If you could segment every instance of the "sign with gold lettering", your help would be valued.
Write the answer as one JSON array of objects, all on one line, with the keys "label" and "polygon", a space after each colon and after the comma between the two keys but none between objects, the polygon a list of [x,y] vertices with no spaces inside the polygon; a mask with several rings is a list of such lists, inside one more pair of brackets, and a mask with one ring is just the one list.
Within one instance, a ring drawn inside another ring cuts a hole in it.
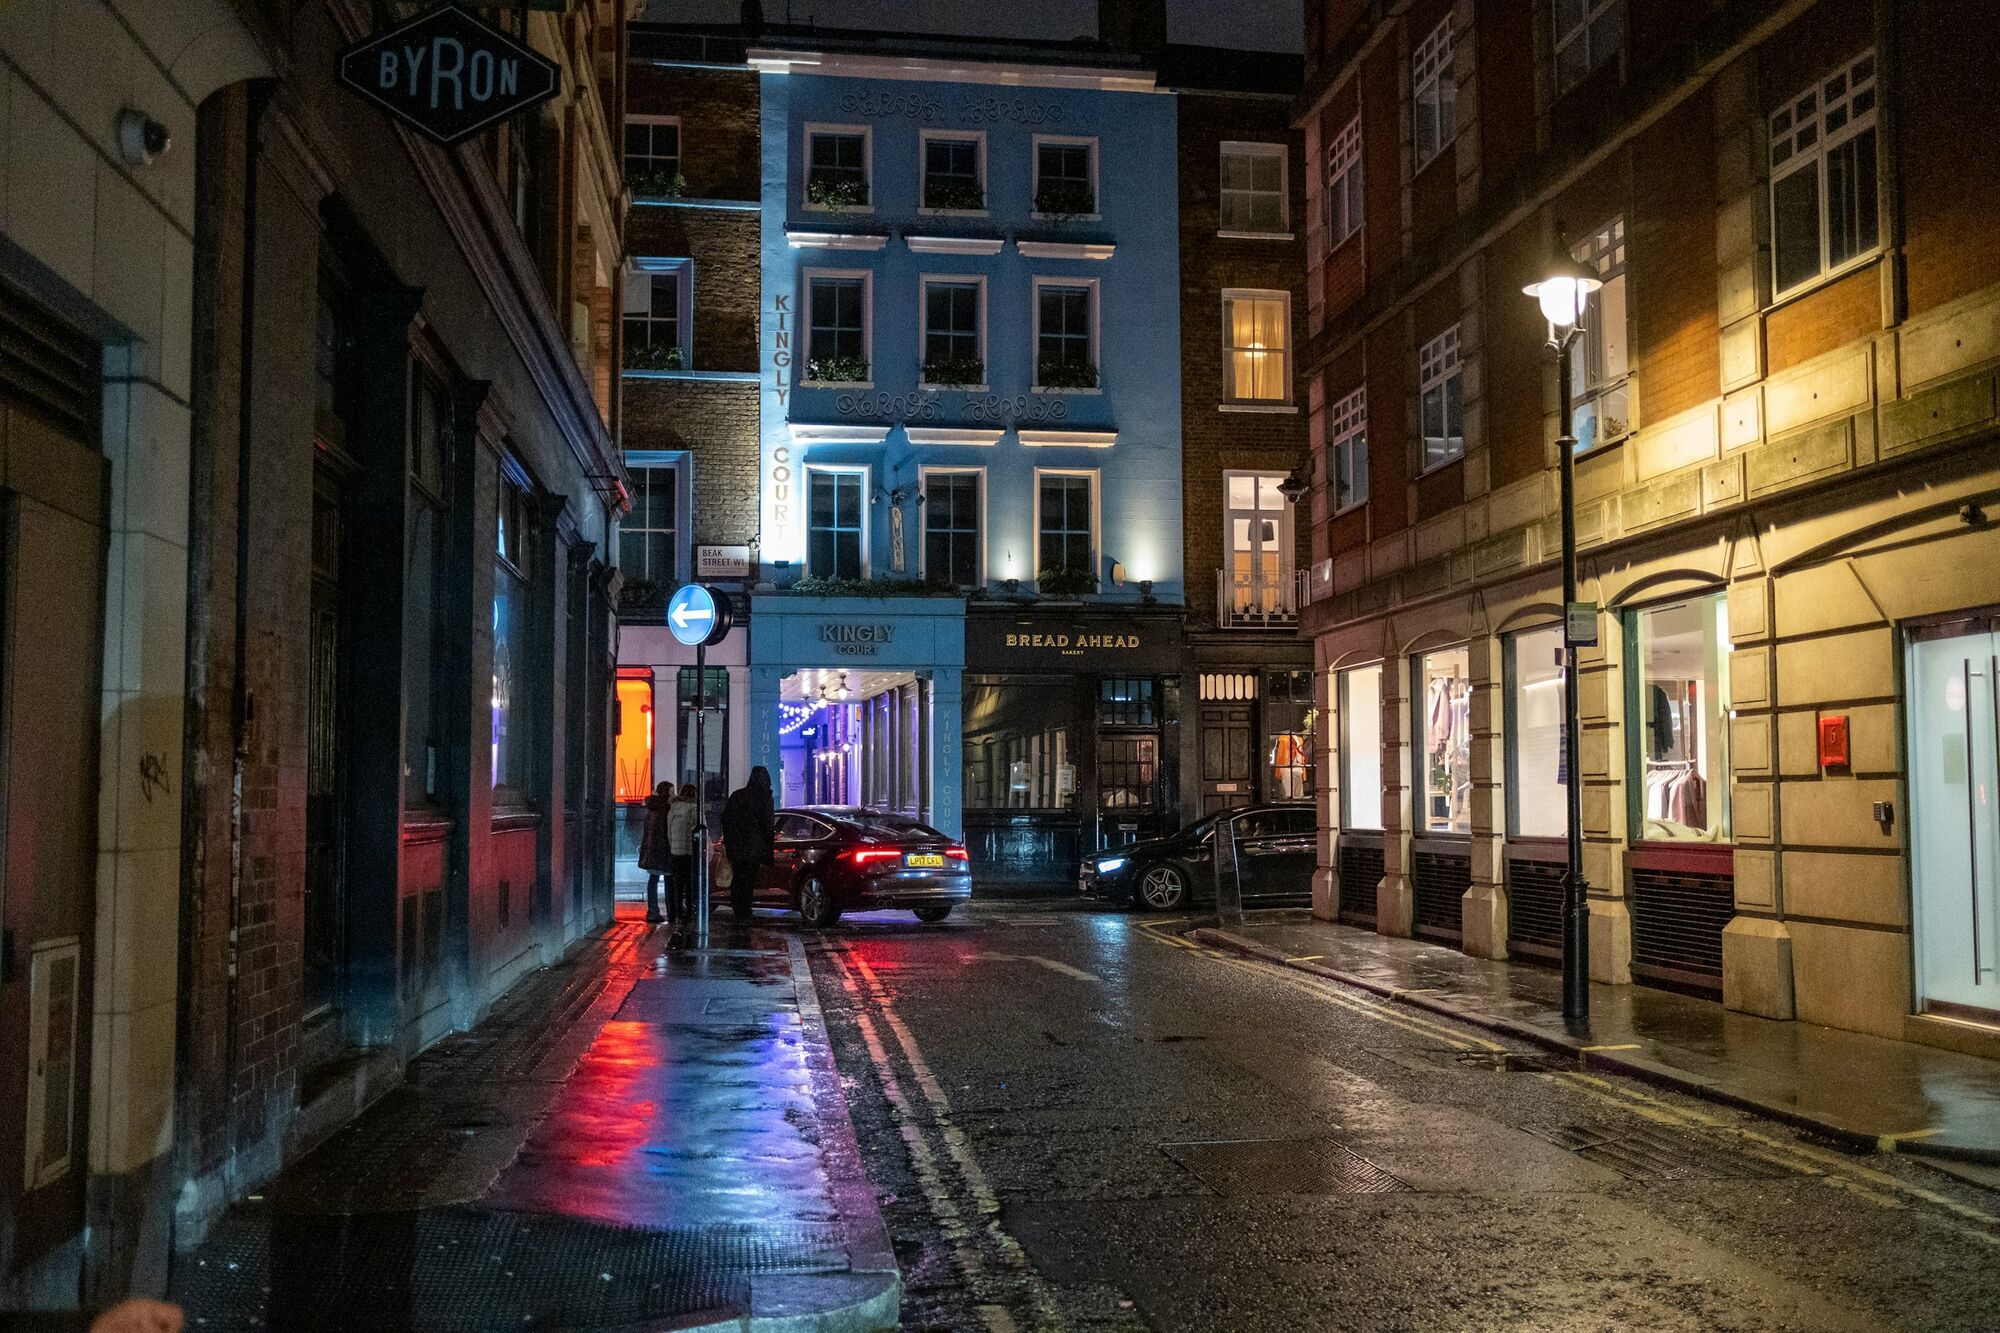
[{"label": "sign with gold lettering", "polygon": [[1102,615],[1066,607],[1066,614],[1048,615],[1026,611],[974,611],[967,616],[967,661],[969,670],[1058,670],[1097,674],[1178,672],[1181,635],[1177,617],[1170,613],[1145,617],[1107,609]]}]

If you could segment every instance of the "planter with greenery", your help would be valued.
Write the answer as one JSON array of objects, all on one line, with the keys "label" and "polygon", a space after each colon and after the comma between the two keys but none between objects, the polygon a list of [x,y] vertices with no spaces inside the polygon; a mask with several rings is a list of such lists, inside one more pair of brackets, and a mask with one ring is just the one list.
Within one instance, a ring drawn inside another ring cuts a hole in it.
[{"label": "planter with greenery", "polygon": [[1098,387],[1098,377],[1096,365],[1085,362],[1042,360],[1038,363],[1037,378],[1037,387],[1045,389],[1088,389]]},{"label": "planter with greenery", "polygon": [[624,350],[624,368],[630,370],[679,370],[684,368],[683,350],[677,345],[667,344],[634,344],[628,343]]},{"label": "planter with greenery", "polygon": [[869,200],[867,182],[850,177],[818,175],[809,177],[807,184],[807,198],[810,203],[819,207],[836,210],[866,206]]},{"label": "planter with greenery", "polygon": [[688,184],[686,177],[681,172],[655,168],[628,173],[627,184],[635,198],[680,199],[686,195]]},{"label": "planter with greenery", "polygon": [[1052,183],[1041,187],[1035,195],[1034,208],[1036,212],[1054,220],[1067,220],[1089,216],[1096,213],[1095,193],[1087,185]]},{"label": "planter with greenery", "polygon": [[971,357],[952,357],[925,361],[922,371],[922,380],[927,385],[942,387],[963,387],[984,384],[985,368],[982,360]]},{"label": "planter with greenery", "polygon": [[860,384],[868,382],[870,363],[862,357],[840,356],[812,359],[807,362],[807,378],[808,382]]},{"label": "planter with greenery", "polygon": [[800,579],[784,591],[813,596],[880,597],[959,595],[959,589],[947,583],[909,578],[847,578],[831,576],[811,576]]},{"label": "planter with greenery", "polygon": [[1047,597],[1072,597],[1095,593],[1098,587],[1097,576],[1086,567],[1066,566],[1062,567],[1044,567],[1037,573],[1036,582],[1038,594]]},{"label": "planter with greenery", "polygon": [[931,209],[953,211],[982,211],[986,208],[983,189],[976,183],[964,181],[944,181],[927,183],[924,193],[924,206]]},{"label": "planter with greenery", "polygon": [[619,596],[619,610],[628,613],[657,612],[663,610],[667,597],[668,590],[665,585],[649,580],[632,580],[622,584]]}]

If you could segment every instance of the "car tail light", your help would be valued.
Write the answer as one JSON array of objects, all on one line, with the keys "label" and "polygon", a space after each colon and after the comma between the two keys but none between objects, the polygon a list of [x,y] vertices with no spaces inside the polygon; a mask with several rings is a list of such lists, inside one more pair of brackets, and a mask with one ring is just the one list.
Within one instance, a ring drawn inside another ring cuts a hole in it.
[{"label": "car tail light", "polygon": [[900,850],[887,848],[855,847],[848,850],[841,855],[857,868],[865,868],[871,865],[900,859],[903,854]]},{"label": "car tail light", "polygon": [[967,849],[961,846],[952,846],[945,849],[944,854],[948,859],[958,861],[970,861]]}]

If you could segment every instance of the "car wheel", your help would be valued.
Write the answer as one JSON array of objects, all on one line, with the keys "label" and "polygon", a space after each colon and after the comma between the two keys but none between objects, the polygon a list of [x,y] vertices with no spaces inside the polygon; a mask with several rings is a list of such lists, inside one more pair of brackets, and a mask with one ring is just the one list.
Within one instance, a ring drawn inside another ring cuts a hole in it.
[{"label": "car wheel", "polygon": [[1136,891],[1139,905],[1154,911],[1171,911],[1185,906],[1190,898],[1189,883],[1186,873],[1176,865],[1163,862],[1144,868]]},{"label": "car wheel", "polygon": [[800,882],[797,891],[797,907],[802,920],[809,926],[816,928],[828,928],[838,923],[842,911],[833,900],[824,883],[817,875],[809,875]]},{"label": "car wheel", "polygon": [[913,909],[915,915],[920,922],[929,923],[941,922],[951,915],[955,904],[946,903],[921,906]]}]

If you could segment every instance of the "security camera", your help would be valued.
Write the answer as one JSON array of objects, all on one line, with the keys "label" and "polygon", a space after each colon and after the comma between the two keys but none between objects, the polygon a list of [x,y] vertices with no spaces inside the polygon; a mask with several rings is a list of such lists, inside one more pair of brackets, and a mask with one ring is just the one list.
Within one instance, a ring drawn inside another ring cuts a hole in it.
[{"label": "security camera", "polygon": [[140,110],[127,109],[120,111],[117,122],[117,137],[120,150],[127,163],[136,167],[150,165],[170,149],[172,141],[171,133],[166,126]]}]

